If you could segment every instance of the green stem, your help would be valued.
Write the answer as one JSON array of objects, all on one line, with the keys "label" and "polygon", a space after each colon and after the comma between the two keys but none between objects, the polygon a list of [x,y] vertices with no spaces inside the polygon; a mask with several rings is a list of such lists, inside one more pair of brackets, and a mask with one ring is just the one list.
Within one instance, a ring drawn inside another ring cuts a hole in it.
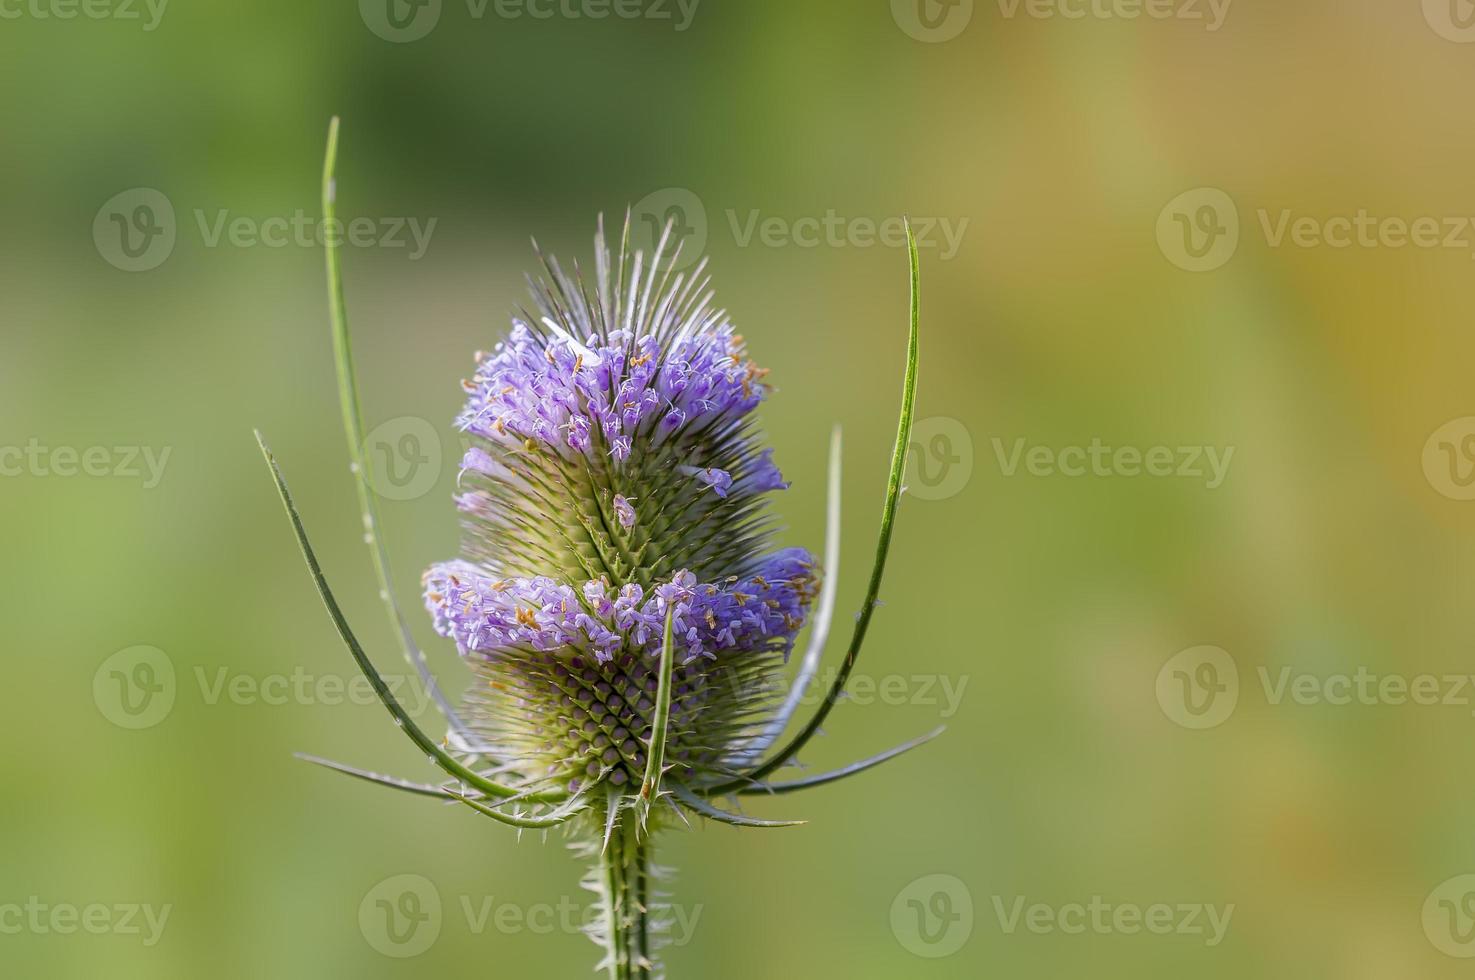
[{"label": "green stem", "polygon": [[648,906],[650,895],[650,860],[651,848],[648,837],[642,839],[636,820],[618,819],[607,845],[600,851],[596,870],[601,886],[604,909],[605,970],[609,980],[650,980],[652,969]]},{"label": "green stem", "polygon": [[477,740],[472,732],[465,726],[438,684],[424,654],[418,646],[394,592],[393,575],[383,537],[372,483],[371,458],[364,450],[363,416],[354,365],[339,251],[344,241],[337,220],[336,164],[340,121],[336,116],[331,119],[322,175],[322,210],[327,233],[325,255],[330,317],[342,423],[355,476],[355,486],[365,533],[379,587],[380,596],[407,661],[413,666],[431,699],[463,742],[474,745]]},{"label": "green stem", "polygon": [[636,881],[637,945],[638,958],[632,975],[639,977],[650,977],[653,962],[651,956],[649,928],[649,901],[650,897],[649,880],[649,861],[651,848],[648,836],[636,842],[635,871]]},{"label": "green stem", "polygon": [[600,872],[603,889],[606,956],[605,963],[610,980],[621,980],[629,975],[626,970],[627,964],[622,963],[624,946],[622,924],[623,920],[620,904],[622,874],[620,868],[620,844],[618,839],[613,839],[600,853]]}]

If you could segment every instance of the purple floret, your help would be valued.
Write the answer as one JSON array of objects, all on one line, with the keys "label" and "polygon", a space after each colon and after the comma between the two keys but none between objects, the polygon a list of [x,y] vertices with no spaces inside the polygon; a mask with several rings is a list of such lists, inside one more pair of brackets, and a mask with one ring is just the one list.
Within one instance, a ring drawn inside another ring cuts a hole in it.
[{"label": "purple floret", "polygon": [[701,583],[689,572],[680,572],[647,594],[638,584],[628,584],[616,591],[604,580],[587,581],[578,589],[547,577],[496,579],[469,562],[455,561],[436,565],[425,575],[425,596],[438,632],[455,640],[464,654],[492,654],[515,650],[585,652],[605,662],[621,650],[639,650],[659,656],[667,608],[674,607],[673,636],[683,659],[714,658],[719,651],[748,651],[790,646],[817,587],[814,557],[802,549],[788,549],[765,558],[758,572],[736,581]]}]

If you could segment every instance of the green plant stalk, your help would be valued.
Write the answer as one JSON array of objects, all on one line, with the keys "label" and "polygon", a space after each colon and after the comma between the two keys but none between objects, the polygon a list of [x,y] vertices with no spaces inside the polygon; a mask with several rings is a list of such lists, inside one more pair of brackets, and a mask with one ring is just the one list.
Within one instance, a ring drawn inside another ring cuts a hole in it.
[{"label": "green plant stalk", "polygon": [[330,122],[322,180],[322,205],[325,228],[325,259],[329,293],[329,308],[340,406],[363,524],[383,603],[407,661],[413,666],[430,697],[447,719],[453,731],[469,745],[473,740],[437,683],[424,654],[416,644],[406,618],[395,596],[390,560],[379,530],[380,524],[371,477],[371,460],[364,452],[365,431],[352,352],[339,252],[342,245],[341,235],[337,233],[336,172],[339,120],[335,115]]},{"label": "green plant stalk", "polygon": [[[603,848],[599,850],[592,874],[598,885],[603,920],[599,925],[605,956],[602,967],[608,980],[647,980],[652,976],[650,892],[652,874],[650,837],[641,828],[638,821],[629,819],[627,814],[618,814]],[[619,797],[611,793],[608,806],[619,807]]]}]

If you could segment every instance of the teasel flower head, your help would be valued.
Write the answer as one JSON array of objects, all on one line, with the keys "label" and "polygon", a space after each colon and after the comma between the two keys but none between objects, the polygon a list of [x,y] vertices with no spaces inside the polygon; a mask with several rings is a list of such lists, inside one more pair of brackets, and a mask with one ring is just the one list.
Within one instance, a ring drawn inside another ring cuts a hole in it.
[{"label": "teasel flower head", "polygon": [[[872,576],[841,666],[813,716],[784,739],[818,670],[833,618],[838,555],[840,433],[832,436],[825,566],[803,548],[778,548],[770,500],[788,487],[759,433],[754,414],[773,389],[712,294],[705,259],[685,274],[669,226],[651,255],[629,249],[629,217],[613,251],[599,224],[592,278],[545,258],[543,278],[532,283],[533,302],[491,352],[477,355],[458,425],[470,444],[460,464],[456,500],[465,526],[462,555],[431,567],[423,577],[424,600],[438,633],[452,641],[476,679],[459,709],[442,692],[395,596],[368,468],[335,242],[326,250],[341,400],[363,519],[387,611],[403,651],[449,724],[444,739],[434,739],[412,719],[382,679],[330,590],[279,467],[261,443],[316,586],[346,646],[405,735],[446,778],[440,783],[416,783],[309,756],[336,771],[397,789],[458,804],[519,829],[567,828],[592,867],[585,884],[599,896],[600,915],[590,933],[606,952],[601,967],[613,980],[654,974],[661,921],[651,837],[659,827],[704,818],[747,827],[784,827],[798,822],[754,818],[733,809],[739,797],[779,794],[829,783],[877,765],[935,736],[937,732],[837,771],[778,782],[772,775],[792,762],[840,700],[878,602],[913,416],[917,358],[917,253],[909,232],[912,302],[902,409]],[[324,215],[333,227],[337,121],[333,121],[324,178]],[[808,641],[794,671],[785,671],[805,624]]]},{"label": "teasel flower head", "polygon": [[756,428],[754,414],[771,388],[712,295],[701,264],[690,276],[674,272],[664,238],[653,256],[608,251],[602,229],[596,240],[596,280],[587,286],[563,274],[555,260],[534,288],[534,311],[515,317],[509,337],[479,359],[458,424],[474,443],[461,463],[459,505],[466,519],[464,557],[434,566],[425,576],[425,597],[438,632],[452,640],[483,682],[472,697],[468,720],[528,786],[555,785],[575,794],[596,784],[638,790],[648,764],[660,678],[665,620],[671,618],[674,665],[665,759],[673,782],[729,779],[755,718],[770,710],[780,671],[818,593],[819,563],[804,549],[775,550],[768,499],[787,486]]}]

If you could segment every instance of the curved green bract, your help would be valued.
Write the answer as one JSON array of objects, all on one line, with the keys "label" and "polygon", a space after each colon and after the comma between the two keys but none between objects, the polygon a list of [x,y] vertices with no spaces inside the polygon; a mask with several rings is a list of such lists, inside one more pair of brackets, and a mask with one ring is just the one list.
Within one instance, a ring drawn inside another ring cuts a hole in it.
[{"label": "curved green bract", "polygon": [[858,617],[846,656],[829,690],[813,718],[781,749],[769,760],[742,778],[708,789],[707,795],[718,795],[748,786],[754,781],[761,780],[791,760],[808,742],[819,729],[841,696],[862,647],[878,598],[888,555],[914,418],[918,362],[920,303],[920,279],[917,243],[908,221],[906,227],[910,272],[910,311],[908,344],[902,403],[897,435],[892,457],[875,561],[864,603]]},{"label": "curved green bract", "polygon": [[721,810],[682,787],[678,786],[675,790],[676,795],[687,806],[696,812],[711,819],[734,826],[760,828],[778,828],[804,825],[808,821],[785,821],[763,820]]},{"label": "curved green bract", "polygon": [[780,783],[759,783],[738,791],[739,795],[764,795],[788,793],[834,782],[865,771],[901,755],[938,737],[946,730],[940,727],[926,735],[869,758],[840,769],[792,781]]},{"label": "curved green bract", "polygon": [[508,825],[523,829],[549,829],[569,822],[588,806],[584,797],[576,797],[566,806],[544,816],[524,816],[502,813],[466,796],[448,791],[447,796],[451,799],[462,803],[481,814]]},{"label": "curved green bract", "polygon": [[667,610],[660,665],[660,672],[650,740],[647,750],[647,765],[640,792],[640,825],[643,830],[647,823],[651,802],[659,798],[661,780],[663,772],[671,706],[674,663],[673,623],[674,604]]},{"label": "curved green bract", "polygon": [[[256,438],[271,471],[279,494],[294,529],[301,550],[318,591],[342,639],[378,697],[407,736],[431,761],[452,777],[485,794],[500,797],[519,796],[519,790],[487,779],[458,762],[423,732],[396,699],[359,643],[326,581],[282,473],[271,452],[258,431]],[[531,802],[560,802],[568,798],[564,793],[540,793],[524,796]]]},{"label": "curved green bract", "polygon": [[444,787],[418,783],[357,768],[323,758],[301,753],[295,753],[296,758],[354,778],[415,795],[440,798],[450,800]]},{"label": "curved green bract", "polygon": [[475,747],[477,740],[440,689],[424,653],[417,644],[393,590],[391,569],[387,550],[382,541],[376,503],[370,479],[372,461],[362,452],[365,435],[352,352],[339,255],[342,242],[333,232],[336,227],[336,163],[339,121],[335,116],[330,123],[323,173],[322,204],[325,226],[328,230],[325,253],[334,356],[343,426],[354,471],[356,492],[382,601],[398,636],[404,656],[416,671],[429,696],[464,744]]},{"label": "curved green bract", "polygon": [[747,747],[735,763],[737,769],[753,765],[781,736],[797,710],[818,671],[829,635],[838,588],[840,549],[842,446],[841,428],[837,425],[832,431],[830,447],[826,515],[826,530],[824,564],[824,581],[806,648],[790,690],[782,706],[766,724],[751,746]]}]

